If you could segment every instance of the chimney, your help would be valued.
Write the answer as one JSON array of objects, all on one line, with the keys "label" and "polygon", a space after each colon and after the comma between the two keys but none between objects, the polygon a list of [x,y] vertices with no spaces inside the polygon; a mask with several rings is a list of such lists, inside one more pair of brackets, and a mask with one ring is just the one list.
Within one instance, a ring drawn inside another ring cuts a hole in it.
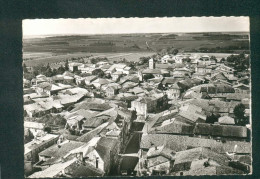
[{"label": "chimney", "polygon": [[61,158],[61,162],[64,163],[65,161],[65,160],[62,156]]},{"label": "chimney", "polygon": [[98,156],[96,159],[96,168],[98,168],[99,160]]},{"label": "chimney", "polygon": [[156,145],[155,148],[156,151],[158,149]]},{"label": "chimney", "polygon": [[80,152],[76,154],[76,156],[79,161],[83,162],[83,152]]}]

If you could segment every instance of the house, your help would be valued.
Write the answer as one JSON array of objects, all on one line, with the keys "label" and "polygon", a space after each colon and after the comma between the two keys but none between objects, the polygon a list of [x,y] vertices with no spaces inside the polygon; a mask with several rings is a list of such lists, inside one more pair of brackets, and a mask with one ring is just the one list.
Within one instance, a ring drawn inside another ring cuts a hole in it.
[{"label": "house", "polygon": [[195,170],[195,168],[199,169],[199,167],[205,166],[202,168],[206,167],[217,166],[221,166],[228,167],[229,160],[227,156],[222,154],[219,154],[207,148],[201,147],[197,147],[199,148],[190,149],[178,152],[176,152],[175,157],[174,165],[172,169],[172,172],[176,173],[180,173],[181,171],[185,172],[186,171]]},{"label": "house", "polygon": [[143,69],[141,76],[142,74],[142,78],[144,78],[145,75],[154,75],[152,76],[156,77],[160,78],[169,76],[170,74],[168,70],[160,69],[145,69],[144,71]]},{"label": "house", "polygon": [[245,126],[225,125],[227,124],[221,125],[223,124],[215,124],[201,123],[197,123],[195,126],[194,130],[194,134],[200,136],[200,137],[204,135],[205,136],[210,136],[219,140],[221,139],[226,140],[230,139],[234,140],[234,138],[235,138],[240,141],[242,141],[247,138],[247,130]]},{"label": "house", "polygon": [[104,176],[105,173],[103,171],[96,167],[91,164],[92,163],[86,162],[83,158],[83,162],[76,162],[72,163],[71,165],[66,168],[65,167],[64,174],[67,177],[75,178],[74,177],[80,178],[83,177],[100,177]]},{"label": "house", "polygon": [[64,81],[64,76],[59,74],[57,75],[56,75],[52,77],[51,78],[52,82],[55,83],[63,83]]},{"label": "house", "polygon": [[193,133],[194,127],[191,125],[181,122],[180,122],[175,118],[176,114],[171,115],[171,114],[160,117],[155,123],[154,123],[152,127],[148,132],[150,134],[162,134],[185,135],[192,135]]},{"label": "house", "polygon": [[234,125],[235,123],[235,122],[234,118],[227,116],[223,116],[219,118],[218,117],[218,122],[219,124],[230,125]]},{"label": "house", "polygon": [[192,111],[189,110],[185,111],[181,111],[176,115],[175,119],[178,121],[183,122],[188,124],[201,123],[205,123],[206,119],[206,115],[203,114],[197,111]]},{"label": "house", "polygon": [[47,110],[39,104],[37,103],[34,103],[30,104],[24,105],[24,114],[25,116],[34,117],[39,117],[50,112],[50,111]]},{"label": "house", "polygon": [[116,81],[120,79],[120,78],[123,74],[123,72],[121,71],[117,71],[111,74],[111,76],[113,81]]},{"label": "house", "polygon": [[[80,167],[78,168],[82,170],[81,165],[88,166],[92,164],[90,164],[85,161],[87,153],[95,146],[100,138],[98,137],[92,137],[92,138],[89,142],[74,149],[72,149],[73,143],[70,147],[70,152],[66,152],[68,151],[66,147],[64,148],[60,151],[57,152],[61,152],[62,157],[58,157],[61,156],[58,154],[57,158],[50,159],[43,163],[46,165],[50,165],[51,166],[47,168],[42,171],[37,172],[29,176],[29,178],[37,178],[60,177],[71,176],[71,170],[76,166],[73,164],[78,164],[76,165]],[[92,175],[93,173],[97,172],[98,168],[94,171],[93,171],[93,167],[89,168],[84,167],[85,171],[75,170],[74,172],[75,176],[78,176],[83,177],[88,176],[88,174]],[[93,172],[89,172],[90,169]],[[71,141],[67,141],[65,142],[69,142]],[[69,175],[65,174],[68,173]]]},{"label": "house", "polygon": [[169,88],[166,92],[167,95],[169,99],[176,99],[180,97],[181,93],[181,89],[176,82],[175,84],[174,84],[171,86]]},{"label": "house", "polygon": [[43,83],[37,85],[36,90],[37,93],[40,94],[44,94],[44,93],[50,96],[56,94],[60,91],[67,88],[71,87],[72,86],[67,86],[60,83],[58,84],[52,84],[47,82],[43,82]]},{"label": "house", "polygon": [[246,173],[240,170],[227,166],[221,166],[217,165],[214,161],[206,159],[203,160],[195,161],[191,163],[190,170],[186,171],[177,172],[173,172],[172,175],[177,176],[201,176],[205,175],[207,176],[211,176],[216,175],[214,176],[227,175],[242,175],[246,174]]},{"label": "house", "polygon": [[220,154],[233,153],[234,151],[234,147],[237,146],[236,151],[237,155],[241,154],[245,155],[246,154],[250,155],[252,151],[252,148],[250,142],[240,141],[229,141],[223,142],[212,139],[195,137],[184,136],[180,135],[158,134],[143,134],[141,140],[140,147],[142,150],[147,151],[152,147],[152,143],[155,146],[160,146],[165,144],[166,143],[169,148],[177,152],[180,151],[186,150],[188,148],[202,147],[209,148],[213,151]]},{"label": "house", "polygon": [[37,136],[37,134],[42,133],[40,134],[44,134],[44,132],[45,124],[43,123],[34,122],[24,121],[24,127],[25,129],[29,129],[30,131],[33,135],[33,136]]},{"label": "house", "polygon": [[207,65],[210,65],[211,63],[210,57],[208,55],[204,55],[200,57],[200,58],[201,63],[203,63]]},{"label": "house", "polygon": [[99,78],[95,80],[90,83],[92,84],[96,87],[95,88],[99,89],[104,85],[108,84],[111,82],[107,79]]},{"label": "house", "polygon": [[111,170],[116,159],[118,152],[119,154],[118,147],[118,140],[116,139],[101,137],[99,141],[97,143],[95,147],[91,149],[92,151],[87,154],[87,156],[88,158],[84,161],[88,162],[105,173],[105,174],[109,174],[110,170]]},{"label": "house", "polygon": [[69,63],[68,66],[69,66],[69,70],[72,72],[78,71],[80,66],[82,66],[82,63],[76,63],[72,62],[74,63]]},{"label": "house", "polygon": [[171,60],[171,56],[169,55],[164,55],[161,59],[161,63],[164,63],[162,64],[168,63],[169,60]]},{"label": "house", "polygon": [[157,146],[151,147],[148,151],[146,155],[146,159],[144,164],[147,166],[147,172],[153,174],[151,175],[168,174],[171,172],[174,163],[175,157],[175,151],[172,150],[163,145],[164,146]]},{"label": "house", "polygon": [[130,69],[126,68],[128,66],[125,64],[120,63],[118,64],[114,64],[111,66],[110,67],[106,72],[106,73],[110,73],[111,74],[117,71],[122,72],[125,74],[129,72]]},{"label": "house", "polygon": [[74,116],[73,116],[68,119],[67,120],[65,127],[67,129],[72,129],[81,130],[82,128],[83,120],[86,119],[82,116],[80,115],[76,115]]},{"label": "house", "polygon": [[164,84],[165,87],[169,87],[174,86],[175,83],[181,80],[179,78],[171,77],[164,77],[161,82],[163,86]]},{"label": "house", "polygon": [[79,85],[84,85],[85,83],[85,78],[83,77],[78,76],[80,77],[75,77],[76,84]]},{"label": "house", "polygon": [[66,140],[58,144],[58,146],[55,144],[39,153],[39,161],[40,161],[44,162],[40,165],[42,167],[47,166],[53,164],[59,160],[67,154],[72,150],[80,147],[84,145],[86,143],[76,141],[72,141]]},{"label": "house", "polygon": [[222,64],[216,68],[215,71],[223,72],[224,74],[228,74],[229,76],[229,74],[233,75],[235,71],[234,69],[223,64]]},{"label": "house", "polygon": [[141,97],[131,102],[131,107],[134,109],[136,109],[137,113],[141,115],[145,115],[146,117],[147,113],[149,113],[154,112],[158,110],[161,110],[166,108],[168,104],[167,96],[163,94],[159,95],[150,97]]},{"label": "house", "polygon": [[110,97],[108,96],[113,96],[119,93],[119,88],[115,86],[108,86],[106,89],[106,96],[107,96]]},{"label": "house", "polygon": [[85,77],[85,83],[86,85],[90,85],[93,81],[97,79],[99,77],[92,75],[94,76],[89,76]]},{"label": "house", "polygon": [[49,147],[57,142],[59,136],[58,135],[50,134],[46,134],[43,136],[34,138],[33,140],[29,142],[24,145],[24,156],[25,166],[24,170],[26,174],[28,174],[32,172],[33,168],[33,164],[37,162],[39,160],[38,157],[38,153]]},{"label": "house", "polygon": [[38,154],[46,148],[56,143],[57,141],[59,136],[58,135],[50,134],[46,134],[38,138],[36,138],[32,141],[24,145],[25,149],[24,150],[24,159],[29,161],[36,162],[38,161]]},{"label": "house", "polygon": [[234,88],[236,93],[240,93],[249,94],[250,92],[250,86],[248,85],[246,85],[242,83],[235,85],[232,87]]},{"label": "house", "polygon": [[29,176],[28,178],[52,178],[61,177],[63,174],[65,169],[78,160],[76,159],[78,158],[74,158],[69,160],[66,160],[62,159],[62,160],[52,165],[46,169],[45,170],[36,172]]},{"label": "house", "polygon": [[157,63],[156,65],[156,69],[165,70],[166,70],[172,71],[174,69],[174,65],[173,64],[165,63],[166,64],[162,63]]},{"label": "house", "polygon": [[190,69],[189,69],[185,67],[181,68],[175,68],[172,74],[173,76],[180,75],[187,76],[191,76],[191,72]]},{"label": "house", "polygon": [[179,64],[183,63],[183,59],[189,57],[189,55],[179,54],[174,56],[173,57],[173,61],[174,59],[175,63],[179,63]]}]

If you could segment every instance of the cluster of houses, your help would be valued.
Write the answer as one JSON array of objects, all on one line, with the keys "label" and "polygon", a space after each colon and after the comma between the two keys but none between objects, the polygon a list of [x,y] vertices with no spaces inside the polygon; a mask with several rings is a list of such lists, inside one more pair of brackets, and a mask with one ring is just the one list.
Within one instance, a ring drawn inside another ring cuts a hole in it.
[{"label": "cluster of houses", "polygon": [[[251,172],[251,123],[243,126],[237,124],[234,108],[239,104],[243,104],[245,108],[245,117],[250,118],[250,79],[249,72],[242,77],[238,77],[234,69],[227,66],[219,60],[213,60],[208,55],[203,56],[184,54],[166,55],[157,60],[149,59],[148,68],[136,70],[124,63],[113,64],[103,61],[93,64],[69,62],[69,70],[60,75],[49,77],[38,75],[33,80],[24,79],[24,137],[25,175],[30,178],[103,176],[124,175],[121,164],[124,157],[134,158],[135,163],[127,169],[127,174],[140,176],[155,175],[210,175],[233,174],[247,174]],[[66,122],[62,127],[47,124],[41,119],[47,116],[50,120],[59,114]],[[126,153],[132,140],[139,145],[132,153]],[[213,115],[218,116],[214,123],[209,123],[208,118]]]}]

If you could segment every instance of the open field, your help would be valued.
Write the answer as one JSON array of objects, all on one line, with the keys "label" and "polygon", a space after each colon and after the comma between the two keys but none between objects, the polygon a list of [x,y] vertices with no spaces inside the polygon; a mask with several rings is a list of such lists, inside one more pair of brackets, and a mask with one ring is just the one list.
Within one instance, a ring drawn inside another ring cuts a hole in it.
[{"label": "open field", "polygon": [[173,34],[169,33],[159,34],[130,34],[96,35],[76,35],[58,36],[35,38],[23,38],[23,51],[24,53],[23,58],[27,66],[32,66],[50,63],[59,63],[72,58],[86,58],[92,55],[95,57],[106,57],[111,61],[118,61],[124,58],[129,61],[136,61],[143,56],[149,56],[160,51],[162,49],[173,47],[178,49],[182,53],[186,52],[187,53],[216,53],[226,54],[239,53],[245,51],[249,52],[249,33],[245,32],[234,32],[227,33],[177,33]]},{"label": "open field", "polygon": [[34,66],[50,64],[54,63],[59,65],[64,63],[66,60],[70,60],[72,58],[84,58],[88,59],[100,57],[100,58],[104,58],[106,57],[110,62],[119,61],[125,59],[128,61],[133,61],[131,62],[138,61],[139,61],[139,57],[144,57],[151,56],[156,53],[152,52],[136,52],[134,53],[77,53],[61,55],[51,56],[47,56],[35,58],[32,60],[26,60],[24,61],[27,66]]}]

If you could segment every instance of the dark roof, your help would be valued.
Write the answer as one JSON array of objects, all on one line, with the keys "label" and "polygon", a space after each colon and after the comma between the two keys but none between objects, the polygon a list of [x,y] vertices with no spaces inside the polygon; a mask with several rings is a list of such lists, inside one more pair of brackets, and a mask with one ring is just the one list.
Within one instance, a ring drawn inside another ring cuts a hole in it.
[{"label": "dark roof", "polygon": [[84,142],[86,143],[90,141],[93,137],[98,136],[98,135],[103,129],[107,127],[108,123],[105,123],[92,130],[91,131],[84,134],[76,139],[78,141]]},{"label": "dark roof", "polygon": [[172,134],[193,134],[193,126],[183,123],[178,122],[176,122],[178,121],[167,124],[154,128],[152,128],[152,130],[148,133],[155,133],[160,134],[158,133],[167,134],[165,133]]},{"label": "dark roof", "polygon": [[98,144],[95,148],[97,152],[101,158],[104,162],[109,162],[110,158],[110,150],[108,150],[105,146],[99,145]]},{"label": "dark roof", "polygon": [[48,82],[44,82],[37,85],[38,88],[42,88],[48,90],[50,90],[52,85],[52,84]]},{"label": "dark roof", "polygon": [[85,121],[83,125],[85,127],[90,127],[95,128],[106,122],[110,120],[111,116],[107,116],[103,115],[102,116],[98,116],[90,118]]},{"label": "dark roof", "polygon": [[152,143],[156,146],[164,145],[166,143],[168,147],[176,151],[180,151],[185,150],[189,147],[204,147],[211,148],[211,150],[220,153],[233,152],[234,150],[234,146],[237,145],[237,153],[251,153],[251,145],[249,142],[235,141],[226,141],[225,143],[219,142],[213,139],[208,139],[200,138],[185,136],[176,135],[162,134],[146,134],[148,135],[143,135],[141,140],[140,147],[141,148],[145,149],[149,149],[151,147],[151,143]]},{"label": "dark roof", "polygon": [[67,154],[68,152],[81,146],[85,144],[83,142],[71,141],[70,141],[66,143],[60,145],[60,146],[59,148],[57,144],[56,146],[56,144],[39,153],[40,156],[55,157],[53,158],[60,157],[61,157]]},{"label": "dark roof", "polygon": [[75,162],[65,169],[65,174],[70,175],[72,177],[82,177],[99,176],[103,176],[104,174],[104,172],[98,168],[97,168],[91,164],[87,162],[83,163]]},{"label": "dark roof", "polygon": [[156,68],[161,69],[173,69],[174,67],[174,65],[168,64],[158,64],[160,63],[156,64]]},{"label": "dark roof", "polygon": [[116,139],[111,138],[101,137],[97,144],[99,147],[99,145],[105,147],[109,150],[112,150],[119,141]]},{"label": "dark roof", "polygon": [[235,93],[235,92],[234,88],[230,85],[226,84],[214,84],[214,86],[211,85],[213,84],[209,84],[208,86],[203,85],[205,86],[201,87],[200,93],[201,92],[207,92],[209,94],[224,93]]},{"label": "dark roof", "polygon": [[141,72],[144,74],[165,74],[170,73],[168,71],[159,69],[147,69]]},{"label": "dark roof", "polygon": [[109,109],[112,108],[108,103],[100,103],[102,104],[98,103],[84,102],[76,105],[76,107],[70,112],[74,112],[81,109],[90,110],[104,111]]},{"label": "dark roof", "polygon": [[224,154],[219,154],[207,148],[201,147],[197,147],[199,148],[195,148],[182,151],[176,153],[175,158],[175,162],[174,164],[176,164],[190,162],[195,161],[199,159],[203,159],[209,158],[213,160],[222,165],[228,165],[228,161],[229,161],[228,157]]},{"label": "dark roof", "polygon": [[176,152],[170,149],[165,146],[160,146],[158,147],[155,148],[155,147],[150,148],[148,152],[147,153],[147,157],[148,159],[151,158],[159,156],[162,156],[170,160],[174,160],[175,153]]},{"label": "dark roof", "polygon": [[237,126],[227,125],[211,124],[203,123],[200,123],[196,124],[194,131],[195,134],[204,135],[220,136],[229,137],[240,137],[244,138],[247,137],[247,128],[244,126]]},{"label": "dark roof", "polygon": [[[238,170],[231,167],[225,166],[210,166],[206,167],[202,166],[203,167],[193,169],[188,171],[183,171],[183,175],[188,176],[196,176],[209,175],[207,176],[216,175],[228,175],[243,174],[245,173],[240,170]],[[180,173],[179,171],[178,173]]]},{"label": "dark roof", "polygon": [[180,79],[172,77],[165,77],[162,81],[162,83],[163,85],[168,84],[174,84],[179,81],[180,81]]},{"label": "dark roof", "polygon": [[190,88],[194,86],[196,86],[200,84],[201,84],[201,80],[197,79],[193,78],[195,79],[191,79],[187,78],[188,79],[182,80],[177,83],[178,85],[179,86],[184,89],[186,89]]}]

